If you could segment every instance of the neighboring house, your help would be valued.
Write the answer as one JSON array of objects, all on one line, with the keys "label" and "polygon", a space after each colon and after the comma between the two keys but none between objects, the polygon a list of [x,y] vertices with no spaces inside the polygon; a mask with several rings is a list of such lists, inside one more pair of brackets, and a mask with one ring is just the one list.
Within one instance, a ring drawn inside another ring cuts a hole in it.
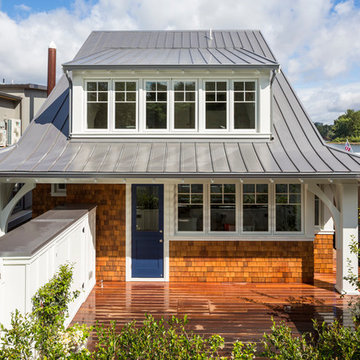
[{"label": "neighboring house", "polygon": [[[16,181],[25,183],[20,196],[33,188],[33,213],[38,215],[60,204],[92,203],[97,205],[96,280],[139,281],[284,282],[313,282],[314,272],[332,272],[333,236],[336,227],[337,290],[353,291],[344,279],[348,258],[353,259],[353,271],[357,273],[356,258],[348,252],[352,237],[357,238],[357,190],[360,171],[360,157],[326,145],[307,115],[261,33],[256,31],[101,31],[92,33],[73,60],[62,65],[65,73],[16,147],[0,153],[1,190],[3,195]],[[7,211],[2,211],[0,218],[1,231],[6,232]],[[8,210],[12,205],[2,195],[2,208]]]},{"label": "neighboring house", "polygon": [[[0,84],[0,147],[5,147],[13,145],[17,142],[41,106],[47,98],[47,87],[35,84],[5,84]],[[28,193],[20,200],[14,209],[9,220],[9,229],[11,229],[27,220],[31,218],[31,206],[32,202],[31,197],[31,193]],[[14,194],[22,186],[18,183],[14,190]]]}]

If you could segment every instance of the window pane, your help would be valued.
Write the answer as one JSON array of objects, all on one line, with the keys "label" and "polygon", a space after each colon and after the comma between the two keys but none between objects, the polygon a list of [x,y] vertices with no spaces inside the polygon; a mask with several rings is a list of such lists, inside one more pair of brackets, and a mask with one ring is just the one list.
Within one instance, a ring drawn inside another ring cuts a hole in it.
[{"label": "window pane", "polygon": [[156,91],[156,82],[151,82],[147,81],[146,84],[146,90],[149,91]]},{"label": "window pane", "polygon": [[106,82],[98,82],[98,91],[107,91],[108,89],[108,83]]},{"label": "window pane", "polygon": [[185,100],[187,101],[191,101],[194,102],[195,100],[195,92],[188,92],[187,91],[186,96]]},{"label": "window pane", "polygon": [[244,184],[243,187],[243,192],[246,193],[254,193],[255,191],[255,185],[253,184]]},{"label": "window pane", "polygon": [[314,208],[315,206],[314,215],[314,225],[316,226],[320,225],[320,200],[315,194],[315,199]]},{"label": "window pane", "polygon": [[131,101],[135,102],[136,100],[136,93],[134,92],[128,92],[126,95],[126,101]]},{"label": "window pane", "polygon": [[301,231],[301,205],[277,205],[276,208],[276,231]]},{"label": "window pane", "polygon": [[287,193],[288,191],[288,185],[286,184],[276,184],[276,193]]},{"label": "window pane", "polygon": [[257,194],[256,197],[256,201],[258,204],[262,204],[266,203],[267,205],[268,201],[268,195],[261,194]]},{"label": "window pane", "polygon": [[201,184],[192,184],[191,187],[191,192],[194,193],[201,193],[202,195],[203,191],[203,185]]},{"label": "window pane", "polygon": [[247,92],[245,95],[245,101],[253,101],[251,102],[255,101],[255,93],[253,92]]},{"label": "window pane", "polygon": [[125,91],[125,82],[116,82],[115,85],[115,91]]},{"label": "window pane", "polygon": [[90,101],[97,101],[97,99],[96,92],[88,92],[87,95],[87,100]]},{"label": "window pane", "polygon": [[284,195],[280,194],[281,195],[277,194],[276,197],[276,203],[282,204],[285,203],[285,205],[288,201],[288,195],[286,194],[282,194]]},{"label": "window pane", "polygon": [[108,99],[108,94],[106,93],[98,93],[98,101],[107,101]]},{"label": "window pane", "polygon": [[147,92],[146,95],[146,101],[156,101],[156,92]]},{"label": "window pane", "polygon": [[207,103],[206,106],[206,128],[209,129],[226,129],[226,103]]},{"label": "window pane", "polygon": [[196,86],[194,81],[187,81],[186,84],[185,89],[188,91],[192,91],[196,90]]},{"label": "window pane", "polygon": [[234,90],[237,91],[243,91],[244,89],[244,82],[234,82]]},{"label": "window pane", "polygon": [[222,91],[226,90],[226,82],[218,82],[216,83],[217,85],[217,89],[218,91]]},{"label": "window pane", "polygon": [[255,89],[255,82],[245,82],[245,90],[247,90],[254,91]]},{"label": "window pane", "polygon": [[147,129],[166,129],[167,125],[167,104],[165,103],[147,103],[146,108],[146,125]]},{"label": "window pane", "polygon": [[116,93],[115,96],[115,101],[125,101],[125,93],[123,92],[118,92],[120,93]]},{"label": "window pane", "polygon": [[243,231],[268,231],[268,205],[253,205],[249,206],[243,206]]},{"label": "window pane", "polygon": [[215,92],[208,92],[210,93],[206,93],[206,101],[215,101]]},{"label": "window pane", "polygon": [[243,200],[244,204],[248,204],[255,203],[255,194],[244,194],[243,196]]},{"label": "window pane", "polygon": [[215,82],[206,82],[205,87],[206,91],[214,91],[215,89]]},{"label": "window pane", "polygon": [[226,92],[218,92],[217,95],[217,101],[222,102],[226,102],[227,97],[226,94],[227,96]]},{"label": "window pane", "polygon": [[126,90],[129,91],[136,91],[136,82],[126,82]]},{"label": "window pane", "polygon": [[229,205],[211,205],[211,231],[235,231],[236,227],[235,226],[235,205]]},{"label": "window pane", "polygon": [[159,200],[158,187],[142,186],[137,186],[136,191],[136,231],[159,231]]},{"label": "window pane", "polygon": [[234,94],[234,100],[237,101],[244,101],[244,93],[240,92],[238,92]]},{"label": "window pane", "polygon": [[220,194],[212,194],[211,197],[211,203],[222,203],[222,195]]},{"label": "window pane", "polygon": [[211,184],[211,193],[220,193],[221,195],[222,191],[222,185],[220,184]]},{"label": "window pane", "polygon": [[194,129],[195,127],[195,103],[175,103],[174,112],[175,129]]},{"label": "window pane", "polygon": [[235,185],[233,184],[224,184],[224,192],[227,193],[235,193]]},{"label": "window pane", "polygon": [[300,193],[301,191],[301,185],[299,184],[289,184],[289,192],[292,193]]},{"label": "window pane", "polygon": [[184,82],[176,81],[174,84],[174,90],[177,91],[183,91],[184,89]]},{"label": "window pane", "polygon": [[157,90],[160,91],[167,91],[167,82],[163,81],[165,82],[158,82],[157,85]]},{"label": "window pane", "polygon": [[190,185],[188,184],[179,184],[178,187],[178,192],[181,193],[189,193],[190,191]]},{"label": "window pane", "polygon": [[184,101],[184,92],[175,92],[175,101]]},{"label": "window pane", "polygon": [[178,206],[178,231],[203,231],[203,205],[182,205],[182,204]]},{"label": "window pane", "polygon": [[96,91],[97,89],[96,87],[97,83],[95,82],[88,82],[87,85],[87,91]]},{"label": "window pane", "polygon": [[190,195],[182,194],[178,194],[178,203],[190,203]]},{"label": "window pane", "polygon": [[233,194],[225,194],[224,197],[224,203],[235,203],[235,195]]},{"label": "window pane", "polygon": [[196,194],[192,194],[191,197],[191,203],[196,204],[201,203],[202,205],[203,201],[203,195]]},{"label": "window pane", "polygon": [[108,104],[106,103],[88,103],[87,106],[87,120],[88,128],[91,129],[106,129],[107,127],[107,112]]},{"label": "window pane", "polygon": [[136,103],[116,103],[115,106],[115,128],[120,129],[132,129],[136,128]]},{"label": "window pane", "polygon": [[255,103],[234,103],[234,128],[237,129],[251,129],[255,128]]},{"label": "window pane", "polygon": [[301,203],[301,195],[299,194],[290,194],[289,197],[289,203]]},{"label": "window pane", "polygon": [[157,101],[166,102],[167,100],[167,93],[165,92],[158,92],[158,94]]},{"label": "window pane", "polygon": [[256,188],[257,193],[268,193],[268,185],[266,184],[258,184],[257,183]]}]

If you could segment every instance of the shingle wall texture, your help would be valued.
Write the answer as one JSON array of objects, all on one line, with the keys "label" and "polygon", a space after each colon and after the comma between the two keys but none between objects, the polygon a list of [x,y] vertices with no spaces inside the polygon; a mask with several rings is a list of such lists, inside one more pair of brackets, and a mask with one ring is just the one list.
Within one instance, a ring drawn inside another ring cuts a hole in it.
[{"label": "shingle wall texture", "polygon": [[97,205],[96,228],[96,276],[97,280],[112,281],[125,281],[125,190],[125,185],[120,184],[67,184],[67,197],[51,197],[51,185],[45,184],[39,184],[33,192],[33,218],[59,205],[68,204],[84,203]]},{"label": "shingle wall texture", "polygon": [[313,283],[314,267],[313,242],[303,241],[189,241],[170,242],[170,281],[179,282],[219,282],[290,283],[298,282]]}]

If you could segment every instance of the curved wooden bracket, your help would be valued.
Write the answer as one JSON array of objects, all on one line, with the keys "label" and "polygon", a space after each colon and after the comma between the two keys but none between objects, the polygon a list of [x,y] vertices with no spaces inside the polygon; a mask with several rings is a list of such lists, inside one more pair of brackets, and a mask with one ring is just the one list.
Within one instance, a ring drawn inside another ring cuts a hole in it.
[{"label": "curved wooden bracket", "polygon": [[7,231],[7,229],[9,218],[14,208],[20,199],[29,192],[33,190],[36,186],[36,184],[34,183],[25,183],[21,188],[10,201],[6,204],[1,211],[0,216],[0,231],[1,235],[5,234]]}]

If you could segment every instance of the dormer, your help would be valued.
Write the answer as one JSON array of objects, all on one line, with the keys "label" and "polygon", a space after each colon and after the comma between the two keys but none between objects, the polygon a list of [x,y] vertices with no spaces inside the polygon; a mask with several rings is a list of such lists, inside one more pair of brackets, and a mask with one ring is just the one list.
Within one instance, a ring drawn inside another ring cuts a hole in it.
[{"label": "dormer", "polygon": [[160,137],[173,138],[224,138],[271,139],[271,80],[279,65],[271,54],[265,54],[255,50],[247,39],[253,32],[245,31],[122,31],[120,32],[93,32],[83,46],[74,60],[63,65],[64,69],[72,79],[72,110],[70,136],[74,138]]}]

